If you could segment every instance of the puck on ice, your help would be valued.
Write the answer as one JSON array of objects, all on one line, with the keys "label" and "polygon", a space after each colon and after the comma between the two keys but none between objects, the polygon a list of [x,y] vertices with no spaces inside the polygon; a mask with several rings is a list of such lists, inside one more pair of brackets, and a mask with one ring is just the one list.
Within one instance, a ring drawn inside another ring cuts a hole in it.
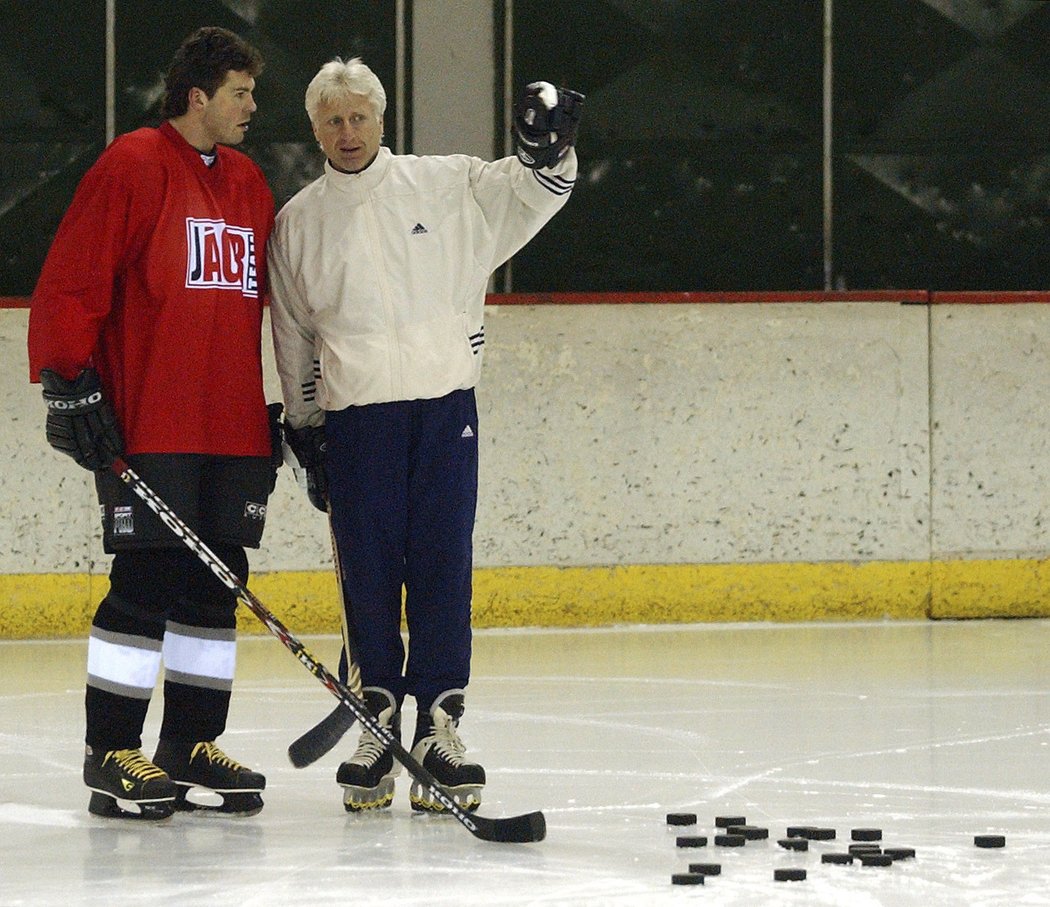
[{"label": "puck on ice", "polygon": [[747,824],[746,817],[740,816],[716,816],[715,821],[715,826],[719,828],[727,828],[731,826],[743,825]]},{"label": "puck on ice", "polygon": [[809,827],[804,830],[803,836],[808,839],[821,841],[832,840],[836,838],[836,830],[831,828]]},{"label": "puck on ice", "polygon": [[705,877],[701,874],[695,873],[678,873],[671,876],[671,881],[673,885],[703,885]]},{"label": "puck on ice", "polygon": [[767,828],[750,825],[743,824],[729,826],[725,829],[727,834],[741,835],[747,840],[759,840],[768,839],[769,833]]},{"label": "puck on ice", "polygon": [[883,867],[892,865],[894,861],[892,856],[880,853],[879,854],[869,853],[862,853],[855,856],[865,866],[872,866]]},{"label": "puck on ice", "polygon": [[697,815],[694,813],[668,813],[666,817],[666,821],[668,825],[681,826],[695,825],[697,822]]},{"label": "puck on ice", "polygon": [[853,854],[858,855],[866,853],[881,853],[882,851],[880,846],[876,844],[852,844],[848,846],[848,851]]},{"label": "puck on ice", "polygon": [[807,873],[805,869],[795,868],[783,868],[774,870],[774,880],[779,881],[801,881],[806,879]]},{"label": "puck on ice", "polygon": [[708,840],[706,836],[678,836],[676,839],[676,846],[680,848],[695,848],[707,846]]},{"label": "puck on ice", "polygon": [[909,848],[899,847],[897,848],[884,848],[882,852],[886,855],[890,856],[895,860],[907,859],[914,858],[916,853],[914,848]]},{"label": "puck on ice", "polygon": [[721,875],[721,864],[713,863],[690,863],[688,868],[690,873],[694,873],[704,875]]},{"label": "puck on ice", "polygon": [[729,847],[743,847],[746,843],[746,839],[742,835],[724,834],[714,836],[714,842],[716,846]]},{"label": "puck on ice", "polygon": [[846,865],[854,863],[854,855],[849,853],[834,852],[822,854],[821,863]]},{"label": "puck on ice", "polygon": [[1005,846],[1005,836],[1001,835],[977,835],[974,839],[975,846],[982,848],[1001,848]]},{"label": "puck on ice", "polygon": [[880,841],[882,838],[882,830],[874,828],[857,828],[851,830],[851,840],[859,842],[867,842]]},{"label": "puck on ice", "polygon": [[788,850],[797,851],[804,851],[808,850],[809,840],[803,837],[787,837],[789,838],[778,839],[777,843],[781,847]]}]

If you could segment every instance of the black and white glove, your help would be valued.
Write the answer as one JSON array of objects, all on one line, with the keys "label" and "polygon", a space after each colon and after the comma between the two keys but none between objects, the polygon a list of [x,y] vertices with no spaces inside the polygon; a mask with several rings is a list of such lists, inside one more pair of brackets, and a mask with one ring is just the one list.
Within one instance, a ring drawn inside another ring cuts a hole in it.
[{"label": "black and white glove", "polygon": [[306,472],[306,489],[309,498],[314,507],[323,512],[328,513],[328,486],[326,464],[326,442],[324,426],[308,427],[294,429],[284,422],[284,437],[300,466]]},{"label": "black and white glove", "polygon": [[558,89],[549,82],[539,81],[528,84],[514,109],[514,130],[516,154],[523,165],[531,169],[553,168],[575,143],[584,95],[567,89]]},{"label": "black and white glove", "polygon": [[42,369],[40,376],[47,413],[45,431],[48,443],[55,449],[73,458],[78,465],[93,471],[106,469],[123,451],[123,441],[112,410],[105,398],[97,371],[90,368],[81,371],[75,380],[69,381],[51,369]]}]

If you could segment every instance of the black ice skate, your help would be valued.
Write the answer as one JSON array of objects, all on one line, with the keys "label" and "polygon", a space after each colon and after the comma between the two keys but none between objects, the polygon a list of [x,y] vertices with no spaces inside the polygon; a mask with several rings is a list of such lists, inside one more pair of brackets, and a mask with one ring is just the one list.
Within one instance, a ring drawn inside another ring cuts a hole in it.
[{"label": "black ice skate", "polygon": [[[394,762],[391,752],[377,737],[366,729],[361,734],[357,748],[350,760],[342,763],[339,767],[336,780],[344,789],[343,802],[347,812],[357,812],[387,808],[392,803],[394,789],[394,780],[400,771],[400,766]],[[371,712],[382,726],[392,731],[395,737],[400,741],[401,721],[393,695],[386,690],[376,687],[366,687],[363,691],[363,699]]]},{"label": "black ice skate", "polygon": [[[411,753],[446,789],[461,808],[473,812],[481,804],[480,794],[486,780],[485,772],[482,766],[465,758],[466,749],[457,732],[459,721],[464,711],[464,695],[462,690],[451,690],[439,695],[431,707],[430,711],[418,714],[415,740]],[[410,789],[410,800],[413,810],[443,812],[444,806],[418,781],[414,781]]]},{"label": "black ice skate", "polygon": [[[84,782],[92,792],[89,803],[89,813],[103,817],[158,821],[167,819],[175,812],[176,786],[164,771],[145,757],[140,749],[114,750],[99,754],[87,746],[83,772]],[[122,803],[132,807],[128,809]]]},{"label": "black ice skate", "polygon": [[[186,743],[180,741],[160,740],[153,762],[165,770],[177,787],[175,809],[234,816],[253,816],[261,811],[263,803],[260,793],[265,787],[265,778],[261,773],[250,770],[229,757],[213,742]],[[187,796],[196,789],[204,792],[205,799],[214,794],[221,798],[221,803],[204,802]]]}]

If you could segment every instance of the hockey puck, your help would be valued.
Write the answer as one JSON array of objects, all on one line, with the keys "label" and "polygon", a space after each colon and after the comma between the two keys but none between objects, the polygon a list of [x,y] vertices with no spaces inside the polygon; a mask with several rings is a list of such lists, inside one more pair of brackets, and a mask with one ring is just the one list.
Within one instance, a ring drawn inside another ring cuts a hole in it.
[{"label": "hockey puck", "polygon": [[788,826],[786,830],[786,836],[790,838],[802,837],[808,839],[809,832],[813,830],[814,827],[810,826]]},{"label": "hockey puck", "polygon": [[880,841],[882,838],[882,830],[874,828],[857,828],[851,830],[851,840],[859,842],[865,842]]},{"label": "hockey puck", "polygon": [[767,828],[743,824],[745,825],[735,825],[727,827],[726,834],[740,835],[747,840],[761,840],[768,839],[769,833]]},{"label": "hockey puck", "polygon": [[807,873],[805,869],[795,868],[783,868],[774,870],[774,881],[801,881],[806,879]]},{"label": "hockey puck", "polygon": [[746,817],[740,816],[717,816],[714,823],[716,827],[725,829],[731,826],[746,825],[747,821]]},{"label": "hockey puck", "polygon": [[703,875],[721,875],[721,864],[713,863],[691,863],[688,868],[690,873],[697,873]]},{"label": "hockey puck", "polygon": [[916,853],[914,848],[884,848],[882,852],[886,855],[891,856],[895,861],[898,860],[914,858]]},{"label": "hockey puck", "polygon": [[666,824],[676,826],[684,826],[695,825],[697,822],[697,815],[694,813],[668,813],[666,817]]},{"label": "hockey puck", "polygon": [[697,848],[707,846],[708,840],[707,836],[678,836],[676,839],[676,846],[680,848]]},{"label": "hockey puck", "polygon": [[743,847],[746,843],[746,839],[741,835],[727,834],[715,835],[714,842],[716,846],[729,847]]},{"label": "hockey puck", "polygon": [[865,866],[874,866],[881,867],[890,866],[894,862],[892,857],[885,854],[863,853],[855,856]]},{"label": "hockey puck", "polygon": [[805,829],[804,837],[811,840],[823,841],[828,840],[832,840],[836,838],[836,830],[831,828],[810,827]]},{"label": "hockey puck", "polygon": [[848,848],[849,853],[856,855],[867,853],[881,853],[882,851],[879,845],[875,844],[851,844]]},{"label": "hockey puck", "polygon": [[671,876],[671,881],[673,885],[704,885],[705,876],[698,873],[678,873]]},{"label": "hockey puck", "polygon": [[787,850],[798,851],[804,851],[808,850],[809,844],[809,840],[803,837],[787,837],[789,838],[778,839],[777,843],[781,847]]},{"label": "hockey puck", "polygon": [[822,854],[821,863],[846,865],[854,863],[854,855],[849,853],[834,852]]},{"label": "hockey puck", "polygon": [[977,835],[974,839],[975,846],[982,848],[1000,848],[1005,847],[1005,836],[1001,835]]}]

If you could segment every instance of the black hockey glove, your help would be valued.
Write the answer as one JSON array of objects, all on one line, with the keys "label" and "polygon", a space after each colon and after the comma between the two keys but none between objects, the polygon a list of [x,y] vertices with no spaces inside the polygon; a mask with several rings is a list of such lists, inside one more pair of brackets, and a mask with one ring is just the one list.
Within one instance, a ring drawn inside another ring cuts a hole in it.
[{"label": "black hockey glove", "polygon": [[105,398],[97,371],[90,368],[82,371],[74,381],[68,381],[51,369],[43,369],[40,376],[47,413],[45,430],[48,443],[55,449],[73,458],[78,465],[93,471],[106,469],[123,451],[123,441],[112,410]]},{"label": "black hockey glove", "polygon": [[306,472],[306,489],[309,498],[314,507],[323,512],[328,513],[328,486],[326,464],[326,442],[324,426],[295,429],[284,423],[284,437],[295,456],[300,466]]},{"label": "black hockey glove", "polygon": [[551,83],[540,81],[527,85],[521,99],[515,104],[514,115],[515,152],[523,165],[531,169],[553,168],[575,142],[584,95],[567,89],[556,89]]},{"label": "black hockey glove", "polygon": [[268,421],[270,434],[271,448],[270,460],[271,470],[271,481],[270,492],[272,493],[276,485],[278,471],[283,462],[283,435],[282,431],[283,425],[282,417],[283,409],[283,403],[272,403],[267,405]]}]

